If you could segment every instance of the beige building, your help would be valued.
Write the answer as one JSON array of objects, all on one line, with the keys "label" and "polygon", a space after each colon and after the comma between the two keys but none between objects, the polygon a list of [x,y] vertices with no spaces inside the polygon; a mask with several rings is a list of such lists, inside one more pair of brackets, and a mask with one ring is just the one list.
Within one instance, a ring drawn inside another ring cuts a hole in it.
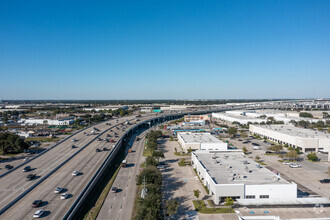
[{"label": "beige building", "polygon": [[186,122],[190,122],[205,121],[210,121],[211,118],[210,115],[185,115],[184,117],[184,121]]}]

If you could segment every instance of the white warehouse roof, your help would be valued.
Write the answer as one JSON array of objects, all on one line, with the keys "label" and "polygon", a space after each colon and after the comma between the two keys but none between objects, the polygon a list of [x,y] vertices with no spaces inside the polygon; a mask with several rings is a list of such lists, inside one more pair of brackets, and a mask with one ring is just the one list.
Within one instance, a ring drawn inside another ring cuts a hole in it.
[{"label": "white warehouse roof", "polygon": [[185,143],[223,143],[223,142],[213,136],[209,133],[197,133],[185,132],[181,132],[177,134],[180,135]]},{"label": "white warehouse roof", "polygon": [[216,184],[244,184],[248,185],[279,184],[290,184],[288,181],[276,175],[276,174],[260,165],[254,161],[250,159],[240,152],[223,152],[211,153],[207,151],[203,152],[199,151],[194,152],[194,153],[199,161],[205,168],[209,174]]}]

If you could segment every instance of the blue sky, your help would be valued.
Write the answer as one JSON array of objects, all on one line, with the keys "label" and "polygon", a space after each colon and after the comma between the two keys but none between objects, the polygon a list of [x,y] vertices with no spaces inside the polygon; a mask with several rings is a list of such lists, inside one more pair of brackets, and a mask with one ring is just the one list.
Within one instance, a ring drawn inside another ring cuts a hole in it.
[{"label": "blue sky", "polygon": [[0,98],[5,99],[192,99],[217,98],[221,99],[234,98],[293,98],[330,97],[330,1],[279,0],[273,1],[242,1],[236,0],[220,1],[169,0],[131,1],[43,1],[17,1],[13,0],[0,2]]}]

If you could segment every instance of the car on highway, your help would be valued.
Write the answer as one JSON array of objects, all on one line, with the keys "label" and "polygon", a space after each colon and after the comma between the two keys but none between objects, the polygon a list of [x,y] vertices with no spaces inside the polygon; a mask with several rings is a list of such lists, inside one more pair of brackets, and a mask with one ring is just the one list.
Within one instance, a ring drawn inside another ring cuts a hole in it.
[{"label": "car on highway", "polygon": [[112,143],[114,143],[114,140],[112,139],[109,141]]},{"label": "car on highway", "polygon": [[141,139],[138,137],[137,136],[135,140],[138,141]]},{"label": "car on highway", "polygon": [[79,174],[79,172],[77,171],[73,171],[72,176],[78,176]]},{"label": "car on highway", "polygon": [[45,210],[42,209],[38,210],[34,213],[33,218],[39,218],[43,215],[44,211]]},{"label": "car on highway", "polygon": [[68,193],[64,193],[62,194],[61,195],[60,199],[64,200],[65,199],[70,195]]},{"label": "car on highway", "polygon": [[71,148],[73,149],[76,148],[75,144],[74,146],[73,144]]},{"label": "car on highway", "polygon": [[302,166],[300,164],[292,163],[288,166],[291,168],[299,168]]},{"label": "car on highway", "polygon": [[104,151],[108,151],[108,149],[104,147],[103,150]]},{"label": "car on highway", "polygon": [[23,168],[23,172],[26,172],[31,171],[31,166],[27,166]]},{"label": "car on highway", "polygon": [[97,141],[101,141],[102,139],[101,138],[97,138]]},{"label": "car on highway", "polygon": [[27,174],[26,181],[30,181],[34,179],[36,176],[36,174],[29,174],[28,176]]},{"label": "car on highway", "polygon": [[40,206],[42,202],[42,200],[36,200],[32,203],[32,207],[35,208]]},{"label": "car on highway", "polygon": [[322,179],[321,181],[320,179],[320,183],[324,184],[325,183],[330,183],[330,179]]},{"label": "car on highway", "polygon": [[55,189],[54,193],[59,194],[61,191],[62,193],[63,188],[59,187],[55,187],[57,188]]},{"label": "car on highway", "polygon": [[73,142],[79,141],[78,140],[74,138],[75,139],[70,140]]},{"label": "car on highway", "polygon": [[96,148],[96,152],[100,152],[102,151],[98,148]]},{"label": "car on highway", "polygon": [[13,168],[13,166],[8,164],[4,166],[6,167],[5,168],[9,170]]},{"label": "car on highway", "polygon": [[111,190],[112,193],[116,193],[118,191],[117,187],[112,187]]}]

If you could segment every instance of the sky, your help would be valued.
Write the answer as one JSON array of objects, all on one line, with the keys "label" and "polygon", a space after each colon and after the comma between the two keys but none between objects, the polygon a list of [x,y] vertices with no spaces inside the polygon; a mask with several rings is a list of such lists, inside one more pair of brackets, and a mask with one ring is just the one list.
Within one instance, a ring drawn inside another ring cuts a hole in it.
[{"label": "sky", "polygon": [[230,0],[226,1],[220,0],[192,0],[86,1],[82,0],[76,1],[13,0],[0,2],[0,98],[5,99],[236,99],[287,98],[330,98],[330,1],[326,0],[266,0]]}]

